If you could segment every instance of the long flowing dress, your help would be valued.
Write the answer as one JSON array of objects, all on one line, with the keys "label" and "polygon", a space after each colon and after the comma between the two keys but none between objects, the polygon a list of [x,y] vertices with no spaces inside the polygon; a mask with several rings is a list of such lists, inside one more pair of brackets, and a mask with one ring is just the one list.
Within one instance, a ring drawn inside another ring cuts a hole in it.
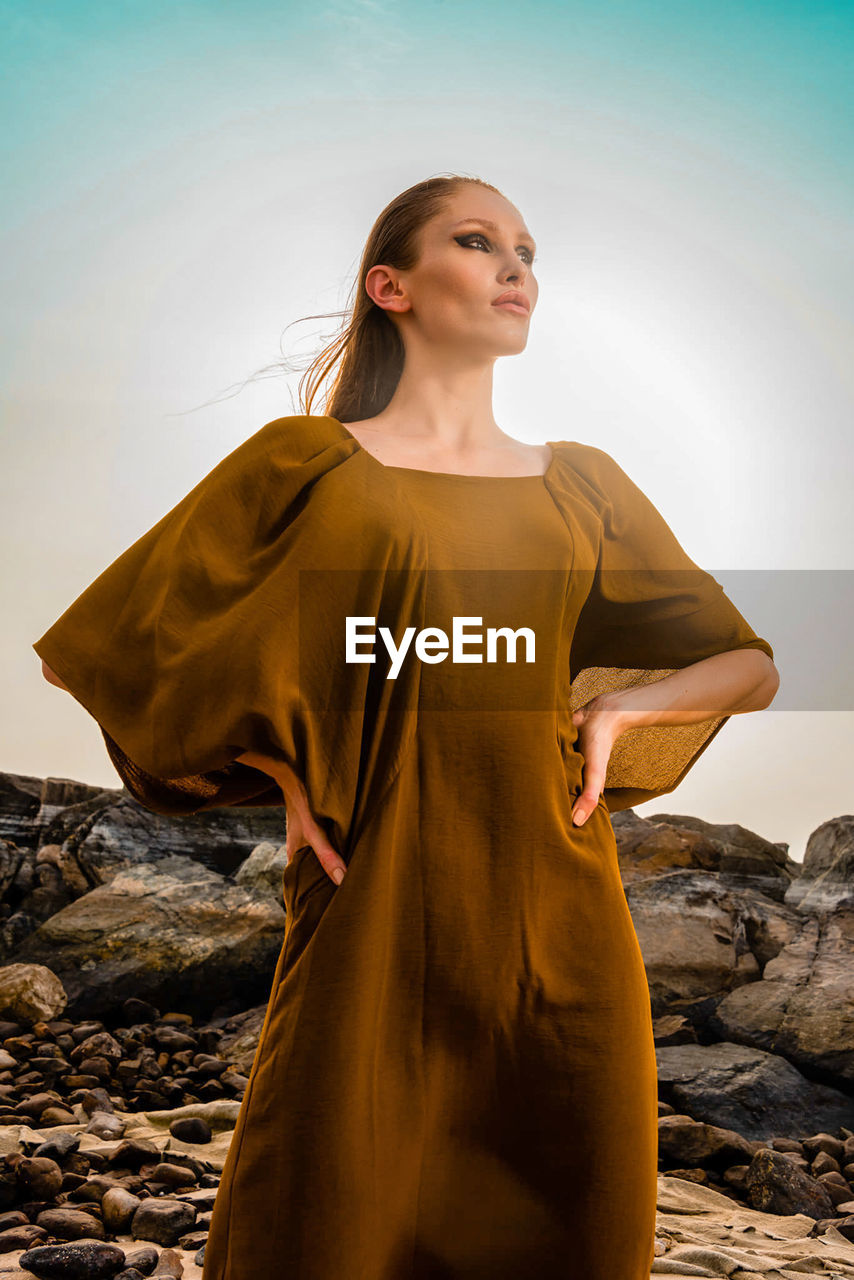
[{"label": "long flowing dress", "polygon": [[[218,1191],[204,1259],[204,1280],[645,1280],[653,1257],[657,1156],[656,1070],[648,986],[619,871],[611,813],[673,790],[727,720],[631,730],[614,744],[603,796],[584,826],[570,821],[584,769],[571,711],[599,691],[648,682],[726,649],[759,648],[774,657],[711,576],[693,563],[653,504],[606,452],[586,443],[555,440],[545,476],[468,476],[384,466],[330,416],[294,415],[269,422],[218,464],[176,507],[109,566],[33,646],[98,722],[111,758],[132,796],[152,810],[179,815],[231,804],[281,805],[284,797],[270,777],[235,760],[242,751],[260,751],[290,765],[305,784],[313,812],[349,868],[336,888],[307,844],[295,852],[283,873],[284,934],[260,1039]],[[411,644],[394,672],[381,627],[398,645],[411,627]],[[359,633],[347,649],[347,618]]]}]

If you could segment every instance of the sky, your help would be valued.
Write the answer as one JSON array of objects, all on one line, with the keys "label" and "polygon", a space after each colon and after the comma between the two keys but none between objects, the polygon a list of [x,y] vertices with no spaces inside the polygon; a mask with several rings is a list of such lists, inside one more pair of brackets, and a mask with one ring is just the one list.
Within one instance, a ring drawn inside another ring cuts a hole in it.
[{"label": "sky", "polygon": [[537,240],[539,299],[525,352],[495,365],[494,411],[501,428],[522,441],[579,440],[606,449],[653,500],[691,556],[716,576],[757,632],[772,643],[783,683],[767,710],[733,717],[676,792],[638,808],[743,824],[802,858],[808,836],[827,820],[853,811],[854,689],[846,653],[854,615],[850,489],[854,395],[852,253],[852,66],[854,5],[811,3],[584,3],[346,0],[324,3],[0,3],[4,189],[0,275],[4,613],[2,770],[119,786],[96,724],[72,698],[44,682],[32,644],[87,585],[237,445],[271,419],[298,411],[296,373],[250,377],[287,354],[304,361],[335,333],[370,225],[392,196],[424,177],[452,171],[486,178],[509,196]]}]

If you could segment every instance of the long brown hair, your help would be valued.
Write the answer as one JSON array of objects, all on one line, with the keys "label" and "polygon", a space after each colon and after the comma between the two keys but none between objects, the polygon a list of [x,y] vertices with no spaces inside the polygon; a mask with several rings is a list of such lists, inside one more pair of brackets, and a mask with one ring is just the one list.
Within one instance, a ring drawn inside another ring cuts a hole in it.
[{"label": "long brown hair", "polygon": [[[315,319],[339,316],[345,318],[338,333],[311,361],[299,381],[300,412],[310,415],[320,387],[338,365],[332,386],[326,396],[323,412],[345,423],[375,416],[388,404],[396,388],[403,369],[405,350],[397,329],[385,310],[374,303],[365,289],[366,274],[379,263],[400,270],[410,270],[418,260],[420,230],[460,188],[471,183],[503,195],[498,188],[480,178],[451,173],[428,178],[406,189],[385,206],[375,221],[366,242],[347,309],[302,319]],[[286,361],[264,367],[259,373],[272,368],[290,368]]]}]

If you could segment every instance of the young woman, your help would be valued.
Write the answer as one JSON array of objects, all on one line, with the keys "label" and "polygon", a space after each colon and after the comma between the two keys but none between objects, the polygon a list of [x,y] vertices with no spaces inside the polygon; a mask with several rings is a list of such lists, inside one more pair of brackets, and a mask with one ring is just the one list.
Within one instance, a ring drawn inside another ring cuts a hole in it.
[{"label": "young woman", "polygon": [[[648,985],[621,881],[610,813],[673,790],[731,714],[767,707],[778,687],[773,655],[711,577],[692,562],[656,509],[608,454],[594,445],[561,439],[527,446],[502,431],[492,415],[493,363],[524,348],[537,297],[533,241],[518,210],[489,183],[450,175],[407,189],[380,214],[364,251],[350,323],[311,367],[305,413],[272,420],[237,448],[98,578],[35,645],[46,671],[96,717],[119,773],[136,799],[158,812],[181,814],[229,804],[287,804],[286,930],[258,1048],[218,1192],[203,1266],[206,1280],[647,1280],[654,1251],[658,1093]],[[314,389],[338,364],[326,414],[310,413]],[[563,434],[559,408],[549,433]]]}]

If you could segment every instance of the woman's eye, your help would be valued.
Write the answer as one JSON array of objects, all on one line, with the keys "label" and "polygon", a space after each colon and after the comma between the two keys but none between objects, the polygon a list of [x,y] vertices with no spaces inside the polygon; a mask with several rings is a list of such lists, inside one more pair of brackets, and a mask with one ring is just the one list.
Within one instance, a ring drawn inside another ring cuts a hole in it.
[{"label": "woman's eye", "polygon": [[473,235],[457,237],[457,241],[461,246],[465,247],[469,245],[471,241],[477,240],[482,242],[484,244],[488,244],[485,237],[479,233]]},{"label": "woman's eye", "polygon": [[[469,247],[474,241],[478,241],[489,249],[489,242],[481,233],[476,233],[465,236],[454,237],[462,247]],[[521,252],[526,265],[531,265],[536,259],[535,255],[527,248],[523,248]]]}]

